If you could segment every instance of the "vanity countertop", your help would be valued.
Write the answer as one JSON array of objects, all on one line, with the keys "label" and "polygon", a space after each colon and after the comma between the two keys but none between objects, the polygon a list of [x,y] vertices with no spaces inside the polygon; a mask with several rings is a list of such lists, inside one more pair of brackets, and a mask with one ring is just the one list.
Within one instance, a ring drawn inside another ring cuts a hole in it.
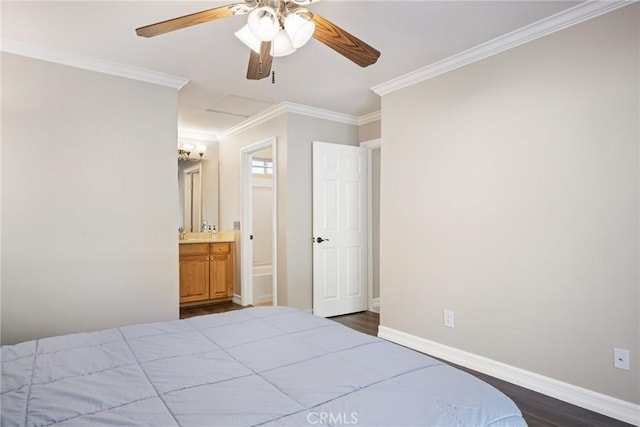
[{"label": "vanity countertop", "polygon": [[177,241],[182,245],[183,244],[214,243],[223,242],[235,242],[235,232],[220,232],[216,233],[215,238],[211,233],[205,232],[203,233],[186,233],[185,239]]}]

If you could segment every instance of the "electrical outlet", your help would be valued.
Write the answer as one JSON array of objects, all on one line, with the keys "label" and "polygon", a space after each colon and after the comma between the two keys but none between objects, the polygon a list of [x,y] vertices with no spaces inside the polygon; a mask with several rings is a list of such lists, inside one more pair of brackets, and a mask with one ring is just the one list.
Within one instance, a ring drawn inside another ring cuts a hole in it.
[{"label": "electrical outlet", "polygon": [[620,369],[626,370],[630,370],[629,354],[629,350],[626,349],[614,348],[614,367]]},{"label": "electrical outlet", "polygon": [[454,328],[454,312],[450,310],[445,309],[443,315],[444,325],[445,327]]}]

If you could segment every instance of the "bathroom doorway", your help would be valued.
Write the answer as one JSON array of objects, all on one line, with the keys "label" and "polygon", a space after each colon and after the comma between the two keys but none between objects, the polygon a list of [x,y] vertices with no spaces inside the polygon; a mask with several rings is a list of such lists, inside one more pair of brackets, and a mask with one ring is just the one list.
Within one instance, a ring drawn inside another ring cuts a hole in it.
[{"label": "bathroom doorway", "polygon": [[277,305],[277,150],[275,137],[270,139],[245,147],[242,151],[242,205],[243,219],[241,227],[241,305]]}]

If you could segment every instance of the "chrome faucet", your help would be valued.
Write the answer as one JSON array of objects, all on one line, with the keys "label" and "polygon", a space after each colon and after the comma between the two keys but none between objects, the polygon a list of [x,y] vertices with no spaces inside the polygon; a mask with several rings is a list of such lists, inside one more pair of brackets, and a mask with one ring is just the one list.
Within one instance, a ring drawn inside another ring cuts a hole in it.
[{"label": "chrome faucet", "polygon": [[179,227],[178,232],[179,230],[179,240],[184,240],[186,236],[186,233],[184,227]]},{"label": "chrome faucet", "polygon": [[210,231],[210,227],[209,226],[208,221],[204,220],[206,221],[203,221],[201,229],[201,232],[206,232]]}]

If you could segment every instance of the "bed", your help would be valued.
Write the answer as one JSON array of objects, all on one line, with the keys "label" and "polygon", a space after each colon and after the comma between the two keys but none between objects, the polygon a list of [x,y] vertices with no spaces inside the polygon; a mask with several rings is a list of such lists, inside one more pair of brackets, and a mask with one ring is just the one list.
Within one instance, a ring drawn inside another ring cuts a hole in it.
[{"label": "bed", "polygon": [[2,347],[1,426],[8,426],[257,426],[522,426],[526,425],[517,406],[498,390],[470,375],[422,354],[375,337],[360,333],[335,322],[287,307],[258,307],[176,321],[134,325],[90,333],[71,334]]}]

